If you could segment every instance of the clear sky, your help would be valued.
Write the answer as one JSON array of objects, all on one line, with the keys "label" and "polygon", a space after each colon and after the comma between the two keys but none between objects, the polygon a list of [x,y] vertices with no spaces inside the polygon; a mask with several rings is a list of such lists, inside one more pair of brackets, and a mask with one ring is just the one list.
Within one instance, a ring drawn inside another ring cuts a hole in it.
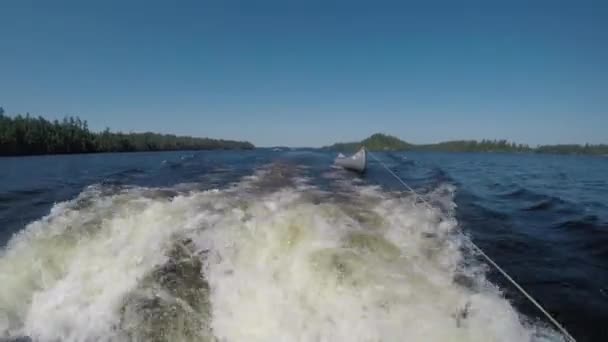
[{"label": "clear sky", "polygon": [[196,1],[30,1],[0,0],[0,104],[8,113],[27,112],[52,118],[73,114],[87,120],[95,130],[150,131],[249,140],[258,145],[319,146],[338,141],[361,139],[377,131],[392,134],[416,144],[454,139],[503,138],[529,144],[560,143],[608,143],[608,1],[394,1]]}]

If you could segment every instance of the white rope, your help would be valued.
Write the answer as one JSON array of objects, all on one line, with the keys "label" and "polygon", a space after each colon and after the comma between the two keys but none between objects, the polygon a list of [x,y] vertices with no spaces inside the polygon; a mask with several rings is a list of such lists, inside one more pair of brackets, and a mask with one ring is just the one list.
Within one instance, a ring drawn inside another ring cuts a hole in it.
[{"label": "white rope", "polygon": [[[484,257],[486,261],[494,267],[498,271],[517,289],[533,304],[545,315],[548,320],[554,324],[569,341],[576,342],[575,338],[555,319],[526,291],[505,271],[495,262],[480,248],[471,240],[469,238],[469,241],[475,251]],[[381,165],[418,199],[422,201],[431,211],[433,208],[430,203],[426,200],[405,182],[384,163],[371,153],[372,152],[367,151],[370,156]]]}]

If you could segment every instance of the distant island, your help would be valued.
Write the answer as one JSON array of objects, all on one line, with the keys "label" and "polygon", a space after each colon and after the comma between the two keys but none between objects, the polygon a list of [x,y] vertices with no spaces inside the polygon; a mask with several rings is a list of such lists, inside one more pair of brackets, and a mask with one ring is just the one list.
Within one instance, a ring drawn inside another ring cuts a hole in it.
[{"label": "distant island", "polygon": [[572,144],[552,145],[544,145],[533,147],[523,144],[518,144],[504,140],[463,140],[449,141],[433,144],[411,144],[393,136],[380,133],[377,133],[359,142],[338,143],[328,146],[323,147],[323,149],[339,151],[354,151],[363,146],[372,151],[430,151],[453,152],[499,152],[522,153],[541,153],[564,154],[599,155],[608,155],[608,145],[604,144],[594,145],[587,144],[583,145]]},{"label": "distant island", "polygon": [[112,152],[191,150],[244,149],[253,149],[254,145],[249,142],[162,134],[148,132],[144,133],[130,133],[112,132],[108,129],[101,132],[93,132],[89,130],[87,122],[77,117],[66,117],[60,122],[56,120],[52,122],[41,117],[36,117],[17,115],[12,117],[5,115],[4,109],[0,106],[0,156],[85,153]]}]

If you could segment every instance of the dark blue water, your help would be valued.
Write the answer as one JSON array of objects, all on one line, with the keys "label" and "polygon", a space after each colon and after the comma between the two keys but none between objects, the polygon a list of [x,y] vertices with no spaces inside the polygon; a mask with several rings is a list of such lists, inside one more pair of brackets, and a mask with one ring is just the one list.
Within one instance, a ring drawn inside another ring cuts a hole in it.
[{"label": "dark blue water", "polygon": [[[608,158],[593,157],[515,154],[377,153],[378,157],[420,193],[429,192],[444,184],[455,186],[456,217],[462,230],[521,284],[580,341],[608,341],[608,236]],[[256,151],[172,152],[0,158],[0,243],[3,247],[13,234],[48,213],[55,203],[75,198],[88,185],[162,187],[179,186],[200,190],[222,187],[238,180],[265,165],[273,163],[306,166],[306,174],[317,187],[327,187],[332,180],[322,176],[330,167],[335,154],[313,150],[283,151],[257,150]],[[539,312],[498,275],[490,270],[490,280],[500,286],[505,295],[524,315],[544,321]],[[368,172],[364,176],[352,175],[369,184],[378,184],[388,190],[402,191],[401,185],[378,164],[371,159]]]},{"label": "dark blue water", "polygon": [[[608,328],[604,323],[608,317],[608,159],[583,156],[538,155],[518,154],[470,154],[408,153],[406,160],[401,162],[393,158],[392,167],[400,170],[399,175],[422,188],[432,188],[436,182],[447,181],[457,186],[457,216],[461,226],[477,244],[511,275],[580,341],[604,341],[608,339]],[[501,285],[508,298],[514,301],[520,310],[533,317],[539,316],[539,312],[498,274],[493,274],[492,281]]]}]

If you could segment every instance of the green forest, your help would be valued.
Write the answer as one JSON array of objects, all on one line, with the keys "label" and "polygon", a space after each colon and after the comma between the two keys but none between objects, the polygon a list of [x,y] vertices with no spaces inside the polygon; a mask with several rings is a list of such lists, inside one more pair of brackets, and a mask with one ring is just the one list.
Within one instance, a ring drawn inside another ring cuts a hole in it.
[{"label": "green forest", "polygon": [[20,115],[11,116],[5,115],[4,109],[0,106],[0,156],[83,153],[181,150],[226,149],[251,149],[255,147],[248,142],[215,139],[152,133],[130,133],[112,132],[108,129],[101,132],[94,132],[89,129],[87,122],[77,117],[66,117],[61,121],[55,120],[51,122],[41,117],[33,117],[28,114],[24,116]]},{"label": "green forest", "polygon": [[587,144],[583,145],[570,144],[554,145],[544,145],[533,147],[523,144],[518,144],[504,140],[491,140],[485,139],[480,141],[474,140],[460,140],[450,141],[433,144],[425,144],[421,145],[411,144],[389,135],[377,133],[359,142],[337,143],[323,148],[326,149],[341,151],[353,151],[363,146],[372,151],[430,151],[453,152],[498,152],[521,153],[541,153],[564,154],[603,155],[608,155],[608,145],[604,144],[594,145]]},{"label": "green forest", "polygon": [[337,143],[323,148],[339,151],[353,151],[358,149],[359,147],[364,146],[369,150],[375,151],[388,150],[398,151],[403,150],[412,150],[413,145],[405,142],[393,136],[377,133],[359,142],[341,143]]},{"label": "green forest", "polygon": [[[42,117],[33,117],[28,114],[11,116],[6,115],[4,109],[0,106],[0,156],[110,152],[227,149],[253,149],[254,145],[249,142],[162,134],[148,132],[142,133],[131,133],[113,132],[107,129],[101,132],[94,132],[89,129],[87,122],[77,117],[66,117],[60,121],[56,120],[50,121]],[[418,145],[409,143],[390,135],[377,133],[359,142],[337,143],[323,148],[338,151],[353,151],[363,146],[372,151],[431,151],[454,152],[497,152],[608,155],[608,144],[593,145],[588,144],[582,145],[573,144],[530,146],[502,140],[460,140]]]}]

